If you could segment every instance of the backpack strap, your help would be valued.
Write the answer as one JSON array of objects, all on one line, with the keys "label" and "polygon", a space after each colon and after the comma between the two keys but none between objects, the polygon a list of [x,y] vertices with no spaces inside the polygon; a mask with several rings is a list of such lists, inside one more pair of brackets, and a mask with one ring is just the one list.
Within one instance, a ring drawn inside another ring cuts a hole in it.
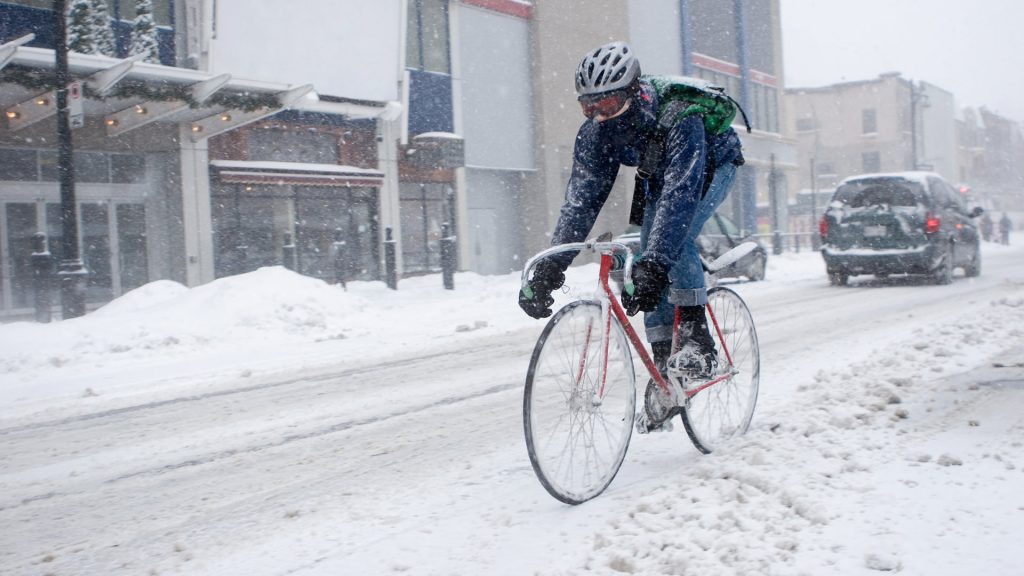
[{"label": "backpack strap", "polygon": [[752,128],[747,116],[744,110],[738,101],[737,101],[728,94],[723,92],[723,95],[729,99],[734,105],[741,115],[747,132],[748,134],[752,132]]},{"label": "backpack strap", "polygon": [[637,169],[634,185],[634,191],[631,204],[629,223],[635,225],[642,225],[648,191],[648,181],[657,169],[664,155],[665,147],[669,132],[679,114],[685,110],[687,104],[677,100],[668,102],[660,113],[657,126],[649,138],[646,148],[642,154],[640,164]]},{"label": "backpack strap", "polygon": [[[649,180],[662,161],[664,154],[669,132],[676,122],[680,114],[686,110],[687,104],[681,101],[670,101],[659,116],[658,124],[648,141],[647,147],[643,153],[636,173],[629,217],[629,223],[633,225],[642,225],[649,189]],[[715,172],[715,164],[714,149],[707,134],[705,138],[707,156],[704,166],[704,175],[700,198],[703,199],[709,188]]]}]

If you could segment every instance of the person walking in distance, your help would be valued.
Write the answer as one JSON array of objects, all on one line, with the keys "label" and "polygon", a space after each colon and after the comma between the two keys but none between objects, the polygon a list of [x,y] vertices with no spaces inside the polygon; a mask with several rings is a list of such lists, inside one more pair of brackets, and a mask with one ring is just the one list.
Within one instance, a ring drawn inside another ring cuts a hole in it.
[{"label": "person walking in distance", "polygon": [[1005,245],[1009,245],[1009,234],[1013,227],[1012,222],[1005,211],[998,224],[999,228],[1000,238],[1001,243]]}]

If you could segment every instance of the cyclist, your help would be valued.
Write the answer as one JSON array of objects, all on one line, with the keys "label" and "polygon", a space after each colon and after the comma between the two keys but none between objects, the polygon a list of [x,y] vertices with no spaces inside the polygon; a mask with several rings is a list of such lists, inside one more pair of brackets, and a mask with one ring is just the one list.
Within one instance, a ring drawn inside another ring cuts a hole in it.
[{"label": "cyclist", "polygon": [[[704,224],[726,197],[738,166],[744,164],[739,138],[731,127],[716,136],[708,136],[701,116],[690,115],[673,122],[664,140],[660,161],[646,180],[646,203],[641,230],[642,254],[633,267],[634,294],[622,293],[623,306],[631,316],[644,310],[645,330],[655,361],[663,374],[670,359],[675,307],[680,307],[679,341],[684,344],[670,364],[696,378],[708,378],[717,368],[717,358],[703,310],[708,298],[695,239]],[[584,55],[575,72],[576,93],[586,119],[579,129],[575,143],[573,165],[563,206],[552,236],[552,245],[583,241],[590,232],[614,184],[620,165],[639,166],[651,140],[659,136],[659,101],[652,82],[641,74],[639,62],[625,42],[611,42]],[[529,282],[533,298],[520,291],[519,304],[528,315],[537,318],[551,316],[552,291],[559,288],[575,253],[567,252],[539,261]]]}]

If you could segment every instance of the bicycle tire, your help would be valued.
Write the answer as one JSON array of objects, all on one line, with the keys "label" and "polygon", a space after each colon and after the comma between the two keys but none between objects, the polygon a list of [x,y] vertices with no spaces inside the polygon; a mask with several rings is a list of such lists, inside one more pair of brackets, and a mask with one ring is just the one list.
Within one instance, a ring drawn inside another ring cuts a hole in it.
[{"label": "bicycle tire", "polygon": [[[747,306],[737,293],[727,287],[715,287],[708,290],[708,301],[715,316],[732,359],[735,373],[727,379],[699,392],[687,400],[681,414],[685,429],[693,445],[704,454],[709,453],[726,441],[747,431],[753,416],[759,388],[759,346],[752,317]],[[709,320],[709,325],[715,340],[720,365],[728,362],[722,349],[722,344]]]},{"label": "bicycle tire", "polygon": [[554,498],[571,505],[580,504],[602,493],[612,481],[622,464],[632,434],[635,410],[635,377],[630,346],[622,326],[612,317],[608,351],[608,363],[603,392],[599,401],[602,322],[604,318],[600,302],[580,300],[566,305],[551,318],[538,340],[532,355],[525,385],[523,411],[524,431],[531,464],[541,484]]}]

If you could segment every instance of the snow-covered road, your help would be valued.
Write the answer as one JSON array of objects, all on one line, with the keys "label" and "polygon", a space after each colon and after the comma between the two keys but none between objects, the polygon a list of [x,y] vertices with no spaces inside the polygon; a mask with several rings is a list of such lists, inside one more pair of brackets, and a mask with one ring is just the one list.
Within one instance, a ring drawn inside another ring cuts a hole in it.
[{"label": "snow-covered road", "polygon": [[[816,254],[786,254],[771,261],[767,282],[732,285],[747,301],[757,321],[762,353],[761,396],[751,433],[715,454],[701,457],[682,432],[635,437],[621,472],[604,495],[579,507],[567,507],[550,498],[533,475],[521,435],[522,379],[541,323],[522,320],[514,304],[515,277],[486,281],[490,295],[461,302],[451,293],[374,313],[370,305],[358,310],[383,322],[402,317],[418,339],[408,346],[400,327],[374,341],[369,327],[357,338],[319,338],[279,345],[210,342],[167,354],[75,356],[73,343],[53,367],[24,353],[0,372],[0,384],[18,392],[5,395],[0,437],[0,574],[578,574],[854,574],[897,569],[914,574],[1014,573],[1024,562],[1016,547],[1024,522],[1024,249],[986,245],[983,276],[937,287],[907,278],[854,281],[852,287],[829,287]],[[433,334],[419,323],[440,324],[434,312],[458,327]],[[10,326],[0,342],[36,333]],[[382,298],[389,294],[357,289],[345,297]]]}]

